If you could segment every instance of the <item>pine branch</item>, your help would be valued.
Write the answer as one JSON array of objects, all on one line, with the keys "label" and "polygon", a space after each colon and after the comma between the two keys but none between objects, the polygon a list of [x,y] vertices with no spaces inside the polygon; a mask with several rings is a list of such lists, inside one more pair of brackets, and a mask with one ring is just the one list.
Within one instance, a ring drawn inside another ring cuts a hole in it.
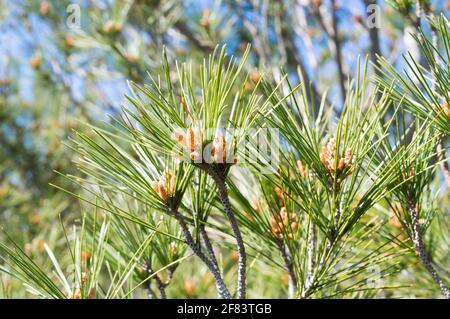
[{"label": "pine branch", "polygon": [[286,246],[282,240],[282,239],[276,241],[279,250],[282,256],[289,278],[289,299],[293,299],[295,295],[295,291],[297,287],[297,280],[294,269],[292,258]]},{"label": "pine branch", "polygon": [[[167,286],[166,284],[162,282],[161,278],[156,274],[155,273],[149,262],[147,262],[146,265],[146,270],[148,275],[153,277],[150,279],[153,279],[156,283],[157,288],[160,294],[160,298],[163,299],[167,299],[167,295],[166,294],[165,289]],[[148,287],[149,295],[152,297],[153,293],[150,286],[151,286],[151,280],[149,280],[148,283]]]},{"label": "pine branch", "polygon": [[197,255],[208,268],[214,276],[219,296],[226,299],[231,299],[232,297],[227,288],[218,270],[211,260],[200,250],[198,246],[195,242],[188,228],[183,216],[179,212],[178,210],[168,206],[166,208],[167,212],[175,218],[178,222],[182,230],[184,236],[188,245],[194,253],[196,255]]},{"label": "pine branch", "polygon": [[205,226],[204,224],[200,224],[199,229],[200,229],[200,233],[202,237],[206,248],[211,260],[214,264],[218,271],[219,269],[217,259],[212,245],[208,235],[206,231]]},{"label": "pine branch", "polygon": [[317,238],[315,237],[317,236],[314,223],[311,218],[310,223],[308,237],[308,259],[306,283],[306,288],[307,288],[312,284],[315,265],[316,260],[315,262],[316,257],[315,255]]},{"label": "pine branch", "polygon": [[413,241],[416,252],[418,256],[427,270],[431,275],[433,279],[439,286],[442,292],[447,299],[450,299],[450,292],[432,265],[432,264],[425,249],[420,231],[419,220],[417,211],[416,206],[416,201],[411,198],[408,202],[408,207],[411,217],[412,226],[413,234]]},{"label": "pine branch", "polygon": [[218,189],[220,199],[224,208],[225,213],[229,221],[232,230],[236,240],[237,249],[238,257],[238,286],[237,288],[238,298],[241,299],[245,298],[246,294],[246,253],[243,239],[237,223],[237,221],[232,211],[231,206],[229,199],[227,187],[226,183],[225,178],[222,174],[218,173],[211,165],[206,163],[202,163],[200,167],[214,180]]}]

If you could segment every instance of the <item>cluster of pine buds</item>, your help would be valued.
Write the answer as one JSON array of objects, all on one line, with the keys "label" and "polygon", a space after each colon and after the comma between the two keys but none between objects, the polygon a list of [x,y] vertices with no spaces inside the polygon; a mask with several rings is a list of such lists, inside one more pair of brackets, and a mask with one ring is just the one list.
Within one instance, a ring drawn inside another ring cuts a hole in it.
[{"label": "cluster of pine buds", "polygon": [[228,148],[227,142],[224,136],[220,135],[214,139],[213,144],[211,150],[211,155],[215,162],[221,163],[225,163],[227,159],[227,146]]},{"label": "cluster of pine buds", "polygon": [[[322,147],[322,151],[320,155],[320,160],[330,172],[334,172],[336,159],[335,157],[336,153],[336,138],[331,138],[327,145]],[[340,172],[344,171],[347,168],[351,168],[352,154],[352,149],[348,148],[343,156],[338,155],[337,170]]]},{"label": "cluster of pine buds", "polygon": [[160,181],[153,181],[152,183],[152,187],[155,192],[162,198],[160,199],[166,200],[169,198],[167,197],[172,197],[175,193],[176,180],[176,176],[168,172],[166,172]]},{"label": "cluster of pine buds", "polygon": [[[203,131],[199,129],[193,128],[189,128],[185,134],[179,132],[175,133],[175,138],[185,149],[189,154],[190,160],[197,161],[201,159],[202,151],[202,139]],[[230,149],[229,145],[225,137],[221,133],[214,138],[211,149],[211,157],[214,162],[219,163],[227,163]],[[235,157],[232,162],[234,165],[237,161],[237,157]]]},{"label": "cluster of pine buds", "polygon": [[283,239],[284,235],[287,235],[287,240],[292,240],[293,236],[293,233],[297,230],[298,226],[298,222],[296,216],[292,213],[288,213],[287,209],[283,206],[278,214],[271,217],[271,230],[274,235],[278,239]]},{"label": "cluster of pine buds", "polygon": [[175,137],[178,142],[186,149],[189,154],[191,160],[196,161],[200,159],[202,150],[201,148],[202,138],[202,132],[199,128],[188,128],[186,134],[184,134],[177,132],[175,133]]}]

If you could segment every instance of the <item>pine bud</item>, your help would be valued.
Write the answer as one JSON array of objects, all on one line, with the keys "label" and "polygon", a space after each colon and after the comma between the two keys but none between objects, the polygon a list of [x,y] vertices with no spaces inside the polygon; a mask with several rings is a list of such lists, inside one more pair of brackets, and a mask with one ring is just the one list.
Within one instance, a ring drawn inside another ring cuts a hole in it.
[{"label": "pine bud", "polygon": [[95,299],[96,297],[96,289],[95,287],[91,289],[88,296],[88,299]]},{"label": "pine bud", "polygon": [[354,21],[360,24],[362,24],[362,16],[358,14],[354,16]]},{"label": "pine bud", "polygon": [[352,153],[352,148],[348,148],[345,153],[344,158],[336,152],[336,139],[332,137],[326,146],[323,146],[320,156],[320,159],[329,172],[334,172],[335,170],[336,155],[338,156],[337,163],[337,169],[339,173],[351,167],[352,157],[353,151]]},{"label": "pine bud", "polygon": [[166,201],[169,197],[173,197],[175,193],[176,187],[176,176],[168,172],[166,172],[160,181],[153,181],[151,184],[152,189],[159,195],[162,200]]},{"label": "pine bud", "polygon": [[250,79],[254,82],[256,83],[260,81],[261,77],[261,73],[257,70],[253,70],[250,74]]},{"label": "pine bud", "polygon": [[186,293],[188,296],[192,296],[194,294],[195,286],[194,281],[190,279],[186,279],[184,282],[184,289]]},{"label": "pine bud", "polygon": [[31,67],[34,69],[39,69],[42,63],[42,57],[39,55],[33,55],[35,56],[31,57],[29,62]]},{"label": "pine bud", "polygon": [[30,223],[34,225],[39,225],[41,222],[41,218],[40,214],[33,214],[30,218]]},{"label": "pine bud", "polygon": [[200,25],[202,25],[204,27],[209,27],[210,23],[210,10],[207,8],[206,8],[202,10],[202,18],[200,20]]},{"label": "pine bud", "polygon": [[277,185],[274,189],[276,196],[280,204],[280,205],[284,205],[284,195],[282,189],[279,187]]},{"label": "pine bud", "polygon": [[89,262],[92,256],[90,252],[86,251],[81,251],[80,256],[82,262]]},{"label": "pine bud", "polygon": [[81,291],[79,289],[75,289],[75,291],[68,294],[67,298],[70,299],[82,299]]},{"label": "pine bud", "polygon": [[75,38],[73,36],[69,35],[68,34],[65,38],[65,43],[68,48],[74,47],[75,45]]},{"label": "pine bud", "polygon": [[274,236],[278,239],[282,239],[286,233],[286,235],[288,240],[292,240],[294,234],[298,228],[298,221],[296,217],[293,213],[288,213],[286,207],[283,206],[280,211],[278,215],[271,216],[271,231]]},{"label": "pine bud", "polygon": [[114,26],[114,22],[111,20],[109,20],[104,23],[102,28],[103,32],[108,33],[109,33],[113,30]]},{"label": "pine bud", "polygon": [[47,16],[50,11],[50,4],[46,1],[44,1],[40,3],[39,11],[42,16]]},{"label": "pine bud", "polygon": [[211,154],[215,162],[220,163],[226,163],[227,157],[227,143],[224,136],[223,135],[219,135],[219,136],[215,138],[211,151]]},{"label": "pine bud", "polygon": [[122,29],[122,24],[119,22],[115,22],[114,25],[114,31],[116,32],[120,32]]},{"label": "pine bud", "polygon": [[199,152],[200,148],[201,137],[198,129],[190,127],[187,131],[185,145],[187,149],[191,151],[191,153],[196,151]]}]

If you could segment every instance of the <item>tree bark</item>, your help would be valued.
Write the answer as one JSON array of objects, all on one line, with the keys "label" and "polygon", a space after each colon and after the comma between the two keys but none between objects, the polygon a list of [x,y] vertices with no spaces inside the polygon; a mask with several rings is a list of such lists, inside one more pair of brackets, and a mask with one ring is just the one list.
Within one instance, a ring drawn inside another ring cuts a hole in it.
[{"label": "tree bark", "polygon": [[450,299],[450,292],[432,265],[424,246],[421,235],[419,222],[418,215],[416,207],[416,202],[413,200],[409,200],[408,204],[411,217],[413,235],[412,238],[415,249],[418,256],[427,270],[431,275],[433,279],[439,286],[444,296],[448,299]]}]

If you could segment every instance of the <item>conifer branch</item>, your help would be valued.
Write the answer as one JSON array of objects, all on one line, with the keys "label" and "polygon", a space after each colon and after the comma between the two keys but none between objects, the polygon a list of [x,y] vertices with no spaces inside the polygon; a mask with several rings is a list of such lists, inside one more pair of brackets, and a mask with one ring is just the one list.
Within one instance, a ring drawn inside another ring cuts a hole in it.
[{"label": "conifer branch", "polygon": [[421,235],[417,207],[416,209],[417,203],[413,198],[410,198],[408,202],[408,207],[411,217],[413,241],[414,246],[417,254],[420,259],[427,270],[431,275],[433,279],[439,286],[444,296],[448,299],[450,299],[450,291],[445,285],[443,281],[434,268],[425,249]]},{"label": "conifer branch", "polygon": [[202,261],[206,265],[213,275],[215,280],[218,291],[219,296],[226,299],[231,299],[231,295],[228,290],[218,270],[212,261],[203,253],[199,247],[195,242],[188,228],[183,216],[179,212],[178,210],[168,206],[166,208],[168,213],[174,217],[178,222],[181,228],[187,244],[191,249]]},{"label": "conifer branch", "polygon": [[295,274],[294,267],[292,259],[292,257],[282,239],[277,239],[276,242],[283,259],[284,264],[286,269],[288,273],[289,281],[288,286],[289,295],[289,299],[293,299],[295,296],[295,294],[297,286],[297,279]]},{"label": "conifer branch", "polygon": [[225,212],[236,240],[237,249],[238,257],[238,283],[237,290],[238,298],[241,299],[245,298],[246,294],[246,253],[243,239],[235,217],[232,211],[231,206],[229,199],[227,187],[225,177],[210,165],[202,162],[201,167],[214,181],[218,189],[220,199],[222,203]]}]

